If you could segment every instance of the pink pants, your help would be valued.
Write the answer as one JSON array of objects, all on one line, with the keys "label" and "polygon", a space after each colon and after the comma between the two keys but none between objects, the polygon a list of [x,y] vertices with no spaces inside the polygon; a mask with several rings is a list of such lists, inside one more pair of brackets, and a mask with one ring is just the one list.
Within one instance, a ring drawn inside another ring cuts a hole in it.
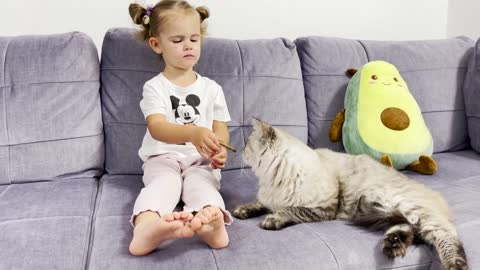
[{"label": "pink pants", "polygon": [[208,205],[220,207],[224,214],[224,219],[226,224],[231,224],[232,218],[229,212],[225,210],[224,202],[219,192],[221,175],[219,169],[212,169],[210,166],[210,161],[203,159],[199,156],[187,157],[183,157],[173,154],[164,154],[152,157],[145,161],[143,168],[144,172],[143,181],[145,186],[141,191],[136,200],[131,221],[132,224],[134,217],[143,212],[148,210],[158,212],[160,216],[173,212],[180,199],[184,202],[184,210],[189,212],[198,211]]}]

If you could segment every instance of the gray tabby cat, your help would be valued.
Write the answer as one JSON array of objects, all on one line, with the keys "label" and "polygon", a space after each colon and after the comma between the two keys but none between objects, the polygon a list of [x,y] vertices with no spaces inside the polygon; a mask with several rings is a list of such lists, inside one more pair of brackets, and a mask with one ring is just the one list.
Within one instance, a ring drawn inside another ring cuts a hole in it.
[{"label": "gray tabby cat", "polygon": [[434,246],[440,256],[443,269],[469,269],[463,246],[451,221],[447,204],[440,194],[365,155],[354,156],[325,149],[313,150],[297,139],[287,133],[254,119],[254,131],[248,139],[243,155],[245,162],[251,166],[259,180],[259,188],[256,203],[239,206],[232,212],[235,217],[242,219],[268,214],[260,224],[263,229],[278,230],[288,226],[305,222],[325,221],[335,219],[350,221],[356,224],[384,230],[383,249],[384,254],[389,257],[404,256],[408,247],[416,240],[421,240]]}]

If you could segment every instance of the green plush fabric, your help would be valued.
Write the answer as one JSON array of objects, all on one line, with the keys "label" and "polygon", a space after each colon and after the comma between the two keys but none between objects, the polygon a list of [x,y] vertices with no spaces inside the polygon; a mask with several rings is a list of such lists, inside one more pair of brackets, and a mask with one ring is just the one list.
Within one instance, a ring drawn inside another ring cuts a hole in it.
[{"label": "green plush fabric", "polygon": [[[409,91],[405,81],[401,77],[397,69],[392,65],[383,61],[374,61],[366,64],[352,77],[348,85],[344,103],[346,111],[342,134],[344,147],[347,152],[353,154],[368,154],[377,160],[386,155],[390,157],[396,169],[404,169],[410,164],[418,160],[420,155],[432,156],[433,150],[433,139],[424,121],[417,103]],[[394,130],[386,125],[381,115],[387,108],[394,108],[408,116],[409,126],[401,130]]]}]

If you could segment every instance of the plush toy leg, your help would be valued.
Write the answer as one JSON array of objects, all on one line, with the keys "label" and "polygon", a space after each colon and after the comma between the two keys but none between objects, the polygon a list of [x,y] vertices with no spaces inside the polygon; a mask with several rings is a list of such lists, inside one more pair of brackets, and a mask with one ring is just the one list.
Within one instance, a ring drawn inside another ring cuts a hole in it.
[{"label": "plush toy leg", "polygon": [[380,162],[381,163],[388,167],[393,167],[393,164],[391,158],[388,156],[384,156],[379,160]]},{"label": "plush toy leg", "polygon": [[329,138],[331,142],[339,142],[342,136],[342,127],[345,120],[345,109],[342,110],[342,111],[337,114],[331,125],[329,132]]},{"label": "plush toy leg", "polygon": [[433,175],[436,171],[437,170],[437,166],[436,162],[429,156],[421,155],[418,161],[414,162],[407,167],[408,170],[415,171],[419,173],[429,175]]}]

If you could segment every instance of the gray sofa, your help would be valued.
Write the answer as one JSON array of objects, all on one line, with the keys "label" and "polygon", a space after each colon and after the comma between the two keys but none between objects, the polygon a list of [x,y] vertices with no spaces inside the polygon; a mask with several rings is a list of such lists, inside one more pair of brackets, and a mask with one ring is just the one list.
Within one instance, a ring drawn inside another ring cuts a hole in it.
[{"label": "gray sofa", "polygon": [[[43,36],[0,37],[0,269],[320,269],[440,269],[437,255],[427,245],[411,246],[404,258],[388,259],[381,252],[382,234],[337,221],[296,225],[280,231],[264,231],[257,226],[261,218],[234,222],[228,229],[231,240],[229,248],[213,251],[195,238],[174,242],[145,257],[133,257],[127,252],[133,229],[128,222],[136,196],[142,187],[141,160],[136,155],[146,128],[139,106],[144,82],[162,70],[162,61],[143,43],[135,39],[133,30],[118,28],[106,32],[99,63],[96,49],[90,38],[80,32]],[[246,138],[251,131],[250,118],[256,116],[291,133],[313,147],[328,147],[343,152],[341,143],[333,144],[328,141],[328,128],[336,113],[341,110],[348,78],[343,74],[346,68],[359,67],[369,61],[383,59],[396,65],[419,104],[434,138],[436,160],[440,169],[433,177],[404,172],[443,194],[449,202],[472,269],[480,269],[480,143],[480,51],[480,44],[465,38],[407,42],[364,41],[323,37],[303,37],[295,40],[277,39],[243,41],[209,38],[205,40],[201,59],[196,68],[198,72],[215,80],[223,86],[232,119],[229,124],[232,146],[243,150]],[[257,180],[238,154],[232,154],[223,175],[221,191],[229,209],[255,199]]]}]

